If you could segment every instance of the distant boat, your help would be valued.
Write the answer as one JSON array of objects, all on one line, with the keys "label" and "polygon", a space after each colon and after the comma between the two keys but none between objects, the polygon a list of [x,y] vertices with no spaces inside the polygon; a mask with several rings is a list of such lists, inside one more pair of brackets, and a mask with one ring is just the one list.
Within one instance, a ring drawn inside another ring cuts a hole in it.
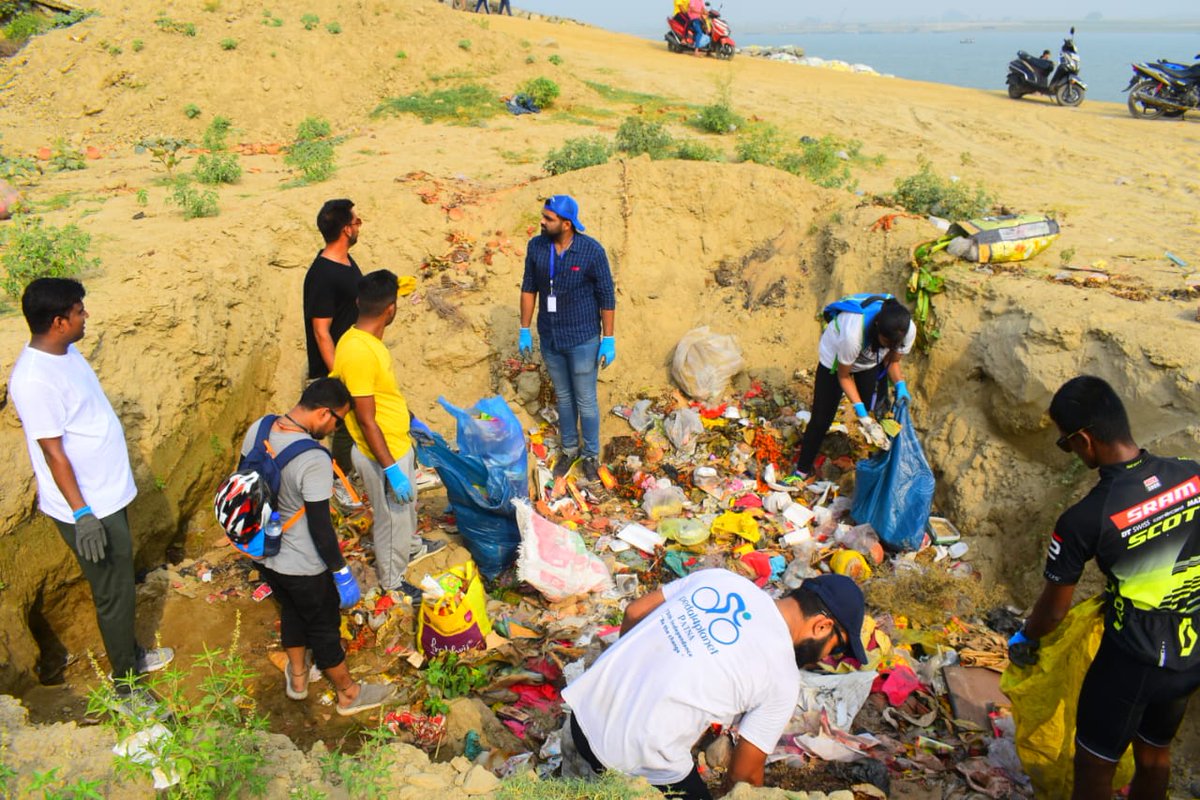
[{"label": "distant boat", "polygon": [[960,39],[960,44],[974,44],[975,40],[972,38],[967,38],[963,39]]}]

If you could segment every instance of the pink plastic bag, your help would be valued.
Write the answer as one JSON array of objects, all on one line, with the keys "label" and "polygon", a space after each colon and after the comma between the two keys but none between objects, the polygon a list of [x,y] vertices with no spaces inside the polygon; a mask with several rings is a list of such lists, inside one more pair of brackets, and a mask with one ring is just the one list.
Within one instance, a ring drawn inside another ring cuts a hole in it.
[{"label": "pink plastic bag", "polygon": [[911,668],[902,665],[895,667],[888,675],[877,678],[871,691],[880,691],[887,697],[889,704],[894,707],[902,705],[914,691],[920,688],[921,683]]},{"label": "pink plastic bag", "polygon": [[589,550],[578,534],[555,524],[536,514],[526,501],[513,500],[517,521],[521,534],[521,543],[517,563],[518,577],[535,588],[551,601],[557,601],[573,595],[606,590],[614,585],[606,565]]}]

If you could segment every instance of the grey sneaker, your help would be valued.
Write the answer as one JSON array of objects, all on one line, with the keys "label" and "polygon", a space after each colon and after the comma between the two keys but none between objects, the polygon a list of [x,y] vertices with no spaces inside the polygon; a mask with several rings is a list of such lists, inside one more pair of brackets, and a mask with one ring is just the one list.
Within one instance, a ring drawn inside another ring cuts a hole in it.
[{"label": "grey sneaker", "polygon": [[358,695],[350,704],[343,706],[339,704],[337,708],[337,714],[344,716],[348,716],[379,707],[392,698],[394,691],[394,685],[360,682]]},{"label": "grey sneaker", "polygon": [[333,485],[333,497],[338,507],[345,512],[353,511],[363,508],[363,503],[361,499],[354,499],[341,480],[335,478]]},{"label": "grey sneaker", "polygon": [[447,544],[445,540],[435,540],[417,536],[418,543],[414,550],[410,553],[410,563],[418,559],[439,551],[444,548]]},{"label": "grey sneaker", "polygon": [[139,649],[136,667],[138,674],[145,674],[162,670],[174,660],[174,650],[168,646],[143,650]]},{"label": "grey sneaker", "polygon": [[170,714],[153,694],[142,688],[136,687],[127,692],[122,692],[118,689],[119,700],[111,709],[117,713],[135,720],[170,719]]}]

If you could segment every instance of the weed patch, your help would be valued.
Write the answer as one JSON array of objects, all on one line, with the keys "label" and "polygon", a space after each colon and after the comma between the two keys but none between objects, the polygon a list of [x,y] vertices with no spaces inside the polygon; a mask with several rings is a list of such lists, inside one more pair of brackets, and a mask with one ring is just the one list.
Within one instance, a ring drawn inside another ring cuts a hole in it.
[{"label": "weed patch", "polygon": [[208,217],[213,217],[219,215],[218,196],[214,189],[199,189],[194,186],[186,175],[181,175],[175,181],[168,200],[181,208],[185,220]]},{"label": "weed patch", "polygon": [[560,66],[563,62],[562,57],[557,54],[553,54],[547,58],[548,62],[556,66]]},{"label": "weed patch", "polygon": [[726,134],[734,132],[744,124],[744,119],[734,112],[728,104],[721,102],[717,102],[703,107],[697,115],[693,118],[692,122],[695,127],[705,132],[717,134]]},{"label": "weed patch", "polygon": [[198,157],[193,173],[197,181],[205,185],[228,184],[235,183],[241,176],[243,171],[236,154],[228,152],[217,152],[208,154],[203,154]]},{"label": "weed patch", "polygon": [[28,4],[0,2],[0,9],[5,12],[0,14],[0,19],[8,18],[9,20],[3,29],[4,37],[12,41],[24,41],[32,37],[53,29],[71,26],[93,15],[95,11],[79,9],[45,16],[30,11]]},{"label": "weed patch", "polygon": [[177,21],[164,15],[159,17],[155,21],[155,25],[163,32],[179,34],[190,37],[195,37],[197,32],[196,27],[193,23]]},{"label": "weed patch", "polygon": [[557,83],[547,77],[538,77],[529,80],[521,86],[519,91],[530,96],[535,104],[543,109],[553,104],[560,94],[560,88]]},{"label": "weed patch", "polygon": [[644,796],[644,791],[633,785],[631,780],[614,772],[608,772],[595,779],[572,778],[540,779],[528,774],[523,774],[504,781],[495,793],[495,800],[635,800]]},{"label": "weed patch", "polygon": [[385,800],[389,795],[389,768],[388,751],[394,736],[387,727],[382,725],[377,728],[363,731],[364,741],[357,753],[350,755],[332,749],[320,759],[322,777],[330,783],[342,787],[348,797],[366,800]]},{"label": "weed patch", "polygon": [[660,106],[668,104],[668,99],[662,96],[621,89],[597,82],[585,81],[585,85],[597,93],[604,99],[611,102],[637,105]]},{"label": "weed patch", "polygon": [[674,157],[681,160],[698,161],[722,161],[724,156],[721,150],[702,141],[685,139],[678,142],[674,152]]},{"label": "weed patch", "polygon": [[39,171],[36,161],[31,158],[19,156],[7,156],[0,150],[0,179],[11,182],[29,182]]},{"label": "weed patch", "polygon": [[738,139],[737,154],[739,159],[777,168],[807,179],[825,188],[844,188],[853,190],[857,184],[852,175],[852,166],[881,163],[881,157],[869,158],[861,153],[862,143],[855,140],[844,141],[832,136],[816,139],[805,137],[795,140],[773,125],[765,123],[751,128]]},{"label": "weed patch", "polygon": [[562,174],[571,171],[607,163],[612,151],[610,143],[604,137],[595,136],[567,139],[560,148],[550,151],[543,165],[544,169],[552,175]]},{"label": "weed patch", "polygon": [[285,158],[285,163],[302,174],[300,180],[304,183],[317,183],[328,179],[336,172],[335,155],[335,146],[336,142],[332,136],[329,122],[321,118],[308,117],[299,124],[296,137]]},{"label": "weed patch", "polygon": [[342,31],[342,27],[338,21],[332,21],[325,26],[327,32],[334,35],[339,35]]},{"label": "weed patch", "polygon": [[82,274],[85,270],[99,266],[99,259],[88,255],[91,236],[73,224],[59,228],[45,224],[42,218],[22,215],[0,230],[0,263],[5,271],[0,280],[0,286],[8,296],[18,300],[30,281],[40,277],[74,277]]},{"label": "weed patch", "polygon": [[320,21],[318,14],[306,13],[301,16],[300,21],[305,30],[312,31],[319,25]]},{"label": "weed patch", "polygon": [[212,152],[222,151],[226,149],[226,138],[231,128],[232,124],[230,120],[223,116],[217,115],[212,118],[203,135],[202,143],[204,148]]},{"label": "weed patch", "polygon": [[180,151],[191,145],[187,140],[171,137],[148,137],[141,140],[135,145],[135,153],[141,154],[147,152],[151,153],[152,159],[163,165],[167,172],[168,176],[172,175],[174,168],[188,157]]},{"label": "weed patch", "polygon": [[648,154],[654,159],[659,159],[667,156],[673,144],[672,137],[662,123],[649,121],[640,117],[632,116],[625,119],[616,134],[615,148],[632,156]]},{"label": "weed patch", "polygon": [[222,50],[228,51],[235,50],[238,46],[238,40],[231,38],[225,38],[219,41],[219,45]]},{"label": "weed patch", "polygon": [[461,49],[465,51],[469,51],[472,46],[471,40],[467,39],[462,39],[458,41],[457,46]]},{"label": "weed patch", "polygon": [[189,119],[194,119],[200,116],[202,112],[201,108],[197,105],[193,103],[190,103],[184,106],[183,113]]},{"label": "weed patch", "polygon": [[371,114],[376,117],[392,114],[413,114],[420,117],[428,124],[436,120],[446,120],[462,123],[476,122],[499,114],[502,108],[494,94],[484,86],[473,84],[466,84],[461,86],[401,97],[385,99]]},{"label": "weed patch", "polygon": [[86,168],[86,162],[81,152],[68,146],[62,138],[56,141],[54,152],[49,162],[49,167],[55,171],[78,171]]},{"label": "weed patch", "polygon": [[950,180],[935,173],[929,160],[920,156],[918,160],[919,167],[916,173],[896,180],[894,193],[892,198],[896,204],[913,213],[930,214],[951,219],[967,219],[985,214],[994,203],[994,197],[980,184]]}]

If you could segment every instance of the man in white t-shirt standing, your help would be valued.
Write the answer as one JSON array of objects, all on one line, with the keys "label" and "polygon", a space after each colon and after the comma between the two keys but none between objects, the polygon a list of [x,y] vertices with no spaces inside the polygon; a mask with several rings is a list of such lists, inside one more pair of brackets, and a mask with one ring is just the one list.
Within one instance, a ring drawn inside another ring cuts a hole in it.
[{"label": "man in white t-shirt standing", "polygon": [[860,636],[865,607],[861,590],[850,578],[829,574],[805,581],[800,587],[776,601],[745,578],[725,570],[710,568],[665,585],[628,605],[619,640],[562,693],[572,710],[570,738],[579,755],[597,772],[609,769],[643,777],[666,794],[699,800],[711,797],[692,759],[691,748],[712,724],[737,725],[739,739],[728,772],[728,786],[743,782],[761,786],[767,754],[772,752],[796,709],[800,685],[799,669],[844,651],[862,663],[867,662]]},{"label": "man in white t-shirt standing", "polygon": [[[15,363],[8,388],[23,427],[38,486],[39,508],[53,520],[91,587],[99,628],[115,679],[163,669],[175,655],[170,648],[142,649],[134,635],[135,587],[132,541],[125,509],[137,494],[122,427],[96,376],[74,344],[83,338],[88,314],[83,305],[84,287],[77,280],[41,277],[29,283],[22,296],[22,308],[32,338]],[[118,690],[124,693],[127,687],[118,682]]]}]

